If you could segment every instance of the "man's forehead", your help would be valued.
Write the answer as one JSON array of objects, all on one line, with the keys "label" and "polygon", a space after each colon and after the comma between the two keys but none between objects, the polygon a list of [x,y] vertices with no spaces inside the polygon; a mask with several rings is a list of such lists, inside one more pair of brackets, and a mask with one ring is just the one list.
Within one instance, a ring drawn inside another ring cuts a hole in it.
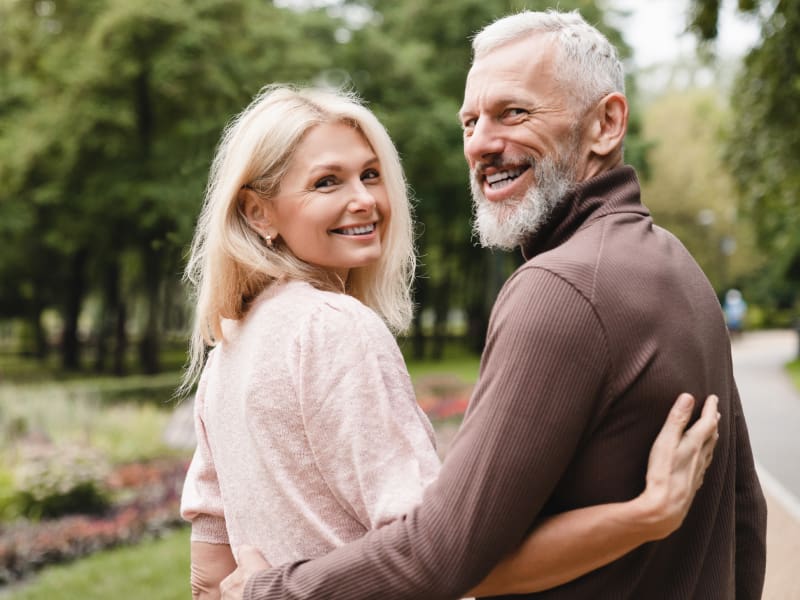
[{"label": "man's forehead", "polygon": [[466,83],[462,110],[475,110],[479,106],[485,108],[515,104],[529,104],[537,94],[536,89],[541,80],[531,78],[530,73],[522,69],[510,67],[499,67],[494,69],[488,69],[476,72],[474,77],[468,78]]}]

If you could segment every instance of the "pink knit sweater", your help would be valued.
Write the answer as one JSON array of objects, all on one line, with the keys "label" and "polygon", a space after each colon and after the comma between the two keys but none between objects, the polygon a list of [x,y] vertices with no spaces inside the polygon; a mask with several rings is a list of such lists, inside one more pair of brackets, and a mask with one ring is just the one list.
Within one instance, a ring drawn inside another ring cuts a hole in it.
[{"label": "pink knit sweater", "polygon": [[183,490],[181,515],[192,523],[192,540],[230,544],[234,552],[242,543],[257,547],[271,564],[318,556],[404,514],[420,500],[425,486],[437,477],[439,466],[431,425],[417,405],[401,353],[390,332],[375,313],[348,295],[320,291],[303,282],[286,282],[273,285],[258,297],[244,319],[224,323],[224,339],[210,354],[195,397],[195,425],[198,442]]}]

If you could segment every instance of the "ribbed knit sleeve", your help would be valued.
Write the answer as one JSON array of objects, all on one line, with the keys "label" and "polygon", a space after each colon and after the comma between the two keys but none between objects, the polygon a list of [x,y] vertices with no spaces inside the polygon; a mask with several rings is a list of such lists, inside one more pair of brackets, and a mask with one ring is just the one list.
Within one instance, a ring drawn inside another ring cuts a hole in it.
[{"label": "ribbed knit sleeve", "polygon": [[222,544],[228,543],[221,493],[216,470],[207,435],[203,416],[205,403],[205,396],[208,387],[207,382],[210,365],[214,355],[212,350],[195,394],[194,407],[194,424],[197,441],[197,445],[184,482],[180,513],[183,519],[192,522],[191,540],[195,541]]},{"label": "ribbed knit sleeve", "polygon": [[254,576],[247,583],[245,600],[317,598],[340,599],[455,599],[482,579],[501,557],[521,543],[586,432],[594,405],[586,399],[602,400],[609,353],[603,329],[589,302],[571,285],[545,269],[522,269],[507,283],[495,307],[482,364],[482,375],[463,425],[445,461],[438,480],[427,489],[423,503],[407,516],[317,560],[283,566]]}]

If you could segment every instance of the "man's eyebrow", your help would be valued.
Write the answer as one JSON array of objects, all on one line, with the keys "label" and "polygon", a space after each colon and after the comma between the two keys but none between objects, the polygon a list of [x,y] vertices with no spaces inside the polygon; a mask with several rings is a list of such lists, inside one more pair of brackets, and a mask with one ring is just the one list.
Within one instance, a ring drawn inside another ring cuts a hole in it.
[{"label": "man's eyebrow", "polygon": [[[523,107],[532,105],[531,100],[516,96],[499,96],[486,103],[490,109],[496,109],[500,107],[517,106]],[[473,111],[465,109],[463,105],[457,113],[457,117],[461,122],[465,114],[474,114]]]}]

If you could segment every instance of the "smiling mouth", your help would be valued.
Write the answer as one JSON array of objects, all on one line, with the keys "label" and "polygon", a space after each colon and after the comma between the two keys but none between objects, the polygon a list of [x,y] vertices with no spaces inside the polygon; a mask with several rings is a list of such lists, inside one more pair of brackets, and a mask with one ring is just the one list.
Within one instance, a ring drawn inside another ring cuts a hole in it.
[{"label": "smiling mouth", "polygon": [[530,168],[530,165],[524,165],[522,166],[497,172],[490,175],[485,176],[485,181],[492,190],[499,190],[509,185]]},{"label": "smiling mouth", "polygon": [[331,230],[332,233],[348,236],[357,236],[370,234],[374,232],[376,228],[376,223],[369,224],[340,228]]}]

